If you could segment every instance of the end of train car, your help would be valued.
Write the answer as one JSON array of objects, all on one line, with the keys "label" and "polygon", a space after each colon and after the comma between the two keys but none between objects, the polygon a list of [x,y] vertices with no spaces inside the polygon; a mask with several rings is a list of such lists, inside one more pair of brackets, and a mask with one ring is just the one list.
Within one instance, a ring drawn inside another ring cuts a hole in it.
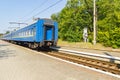
[{"label": "end of train car", "polygon": [[[42,25],[43,25],[43,27],[41,27],[41,29],[37,29],[41,31],[37,31],[37,32],[41,32],[41,33],[37,33],[38,35],[36,35],[41,37],[38,37],[39,39],[38,40],[40,40],[41,39],[43,41],[43,43],[41,43],[41,45],[45,45],[45,46],[51,46],[51,45],[54,45],[55,46],[57,44],[57,40],[58,40],[58,25],[57,22],[54,21],[50,19],[44,19],[42,23],[43,23]],[[41,24],[41,21],[40,21]],[[42,36],[42,35],[44,35]],[[40,28],[40,27],[39,28]]]},{"label": "end of train car", "polygon": [[16,44],[27,45],[32,48],[40,47],[51,46],[55,46],[57,45],[58,37],[58,24],[57,22],[50,19],[39,19],[38,21],[21,29],[10,33],[6,35],[3,36],[2,39],[5,40],[16,43]]}]

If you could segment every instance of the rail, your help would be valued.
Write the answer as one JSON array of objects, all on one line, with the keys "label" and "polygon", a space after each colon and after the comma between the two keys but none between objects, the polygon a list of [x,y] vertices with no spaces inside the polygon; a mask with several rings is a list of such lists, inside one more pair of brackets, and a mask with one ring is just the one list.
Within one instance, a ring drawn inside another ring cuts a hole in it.
[{"label": "rail", "polygon": [[120,61],[120,57],[116,57],[103,55],[96,54],[85,52],[76,51],[72,50],[63,49],[54,47],[50,47],[50,48],[55,50],[67,52],[72,53],[84,55],[89,56],[102,58],[115,60],[118,61]]},{"label": "rail", "polygon": [[[49,55],[60,58],[64,60],[65,60],[75,63],[80,64],[93,68],[97,70],[102,70],[100,71],[108,72],[108,75],[110,72],[112,76],[120,78],[120,64],[116,63],[113,63],[108,61],[100,60],[96,59],[83,56],[73,54],[65,53],[69,51],[70,50],[66,50],[57,48],[53,48],[51,49],[55,49],[55,51],[53,50],[49,52],[48,50],[47,55]],[[63,52],[58,52],[60,50]],[[75,50],[74,52],[76,52]],[[71,50],[70,51],[71,53]]]}]

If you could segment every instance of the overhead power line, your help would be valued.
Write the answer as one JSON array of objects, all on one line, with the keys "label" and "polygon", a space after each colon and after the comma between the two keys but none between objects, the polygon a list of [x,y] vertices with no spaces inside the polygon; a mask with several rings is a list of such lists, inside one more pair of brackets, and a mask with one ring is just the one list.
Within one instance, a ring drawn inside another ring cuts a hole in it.
[{"label": "overhead power line", "polygon": [[13,22],[9,22],[9,24],[20,24],[18,25],[23,24],[27,25],[27,23],[23,23]]},{"label": "overhead power line", "polygon": [[39,8],[43,6],[48,0],[46,0],[42,2],[39,6],[35,8],[30,12],[22,17],[21,19],[26,17],[31,14]]},{"label": "overhead power line", "polygon": [[[64,0],[60,0],[55,3],[46,8],[42,10],[33,16],[36,16],[46,11],[52,7],[56,5],[62,1]],[[25,20],[25,22],[31,19],[30,17],[29,19]]]},{"label": "overhead power line", "polygon": [[33,16],[36,16],[44,12],[50,8],[56,5],[62,1],[63,0],[60,0],[50,6],[46,8],[39,12],[35,15]]}]

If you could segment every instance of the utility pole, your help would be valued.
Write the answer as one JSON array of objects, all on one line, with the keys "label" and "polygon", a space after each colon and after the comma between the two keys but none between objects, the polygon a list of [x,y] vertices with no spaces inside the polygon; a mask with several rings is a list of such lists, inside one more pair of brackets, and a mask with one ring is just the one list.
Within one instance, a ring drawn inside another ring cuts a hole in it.
[{"label": "utility pole", "polygon": [[96,0],[93,0],[93,28],[94,26],[93,30],[94,28],[93,39],[93,44],[96,45]]}]

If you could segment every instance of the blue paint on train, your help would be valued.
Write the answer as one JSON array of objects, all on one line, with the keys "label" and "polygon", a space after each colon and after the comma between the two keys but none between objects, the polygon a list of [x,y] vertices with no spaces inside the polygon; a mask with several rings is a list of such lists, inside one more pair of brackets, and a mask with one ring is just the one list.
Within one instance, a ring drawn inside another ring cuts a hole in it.
[{"label": "blue paint on train", "polygon": [[56,45],[58,38],[58,23],[50,19],[39,19],[38,21],[33,24],[30,25],[21,29],[10,33],[6,35],[4,35],[2,39],[7,40],[18,42],[24,42],[33,43],[33,42],[42,44],[43,47],[45,43],[46,45],[49,41],[50,43],[51,41],[52,45]]}]

